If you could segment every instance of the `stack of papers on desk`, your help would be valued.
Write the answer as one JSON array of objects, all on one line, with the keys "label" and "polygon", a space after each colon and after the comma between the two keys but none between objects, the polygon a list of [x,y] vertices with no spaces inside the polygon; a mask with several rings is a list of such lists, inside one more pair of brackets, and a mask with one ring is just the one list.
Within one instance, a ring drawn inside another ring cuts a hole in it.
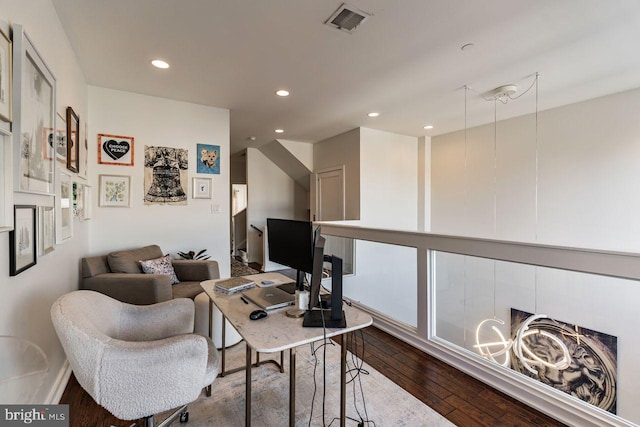
[{"label": "stack of papers on desk", "polygon": [[248,289],[255,287],[255,282],[251,280],[241,277],[234,277],[227,279],[216,282],[215,287],[216,290],[227,294],[233,294]]}]

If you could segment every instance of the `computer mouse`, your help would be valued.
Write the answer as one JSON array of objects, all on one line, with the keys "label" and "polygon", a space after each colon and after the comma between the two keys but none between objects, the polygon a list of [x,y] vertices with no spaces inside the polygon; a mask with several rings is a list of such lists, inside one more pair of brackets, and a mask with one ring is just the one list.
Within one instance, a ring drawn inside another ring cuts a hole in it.
[{"label": "computer mouse", "polygon": [[256,320],[264,318],[268,316],[268,313],[264,310],[256,310],[252,312],[251,312],[249,317],[250,317],[251,320]]}]

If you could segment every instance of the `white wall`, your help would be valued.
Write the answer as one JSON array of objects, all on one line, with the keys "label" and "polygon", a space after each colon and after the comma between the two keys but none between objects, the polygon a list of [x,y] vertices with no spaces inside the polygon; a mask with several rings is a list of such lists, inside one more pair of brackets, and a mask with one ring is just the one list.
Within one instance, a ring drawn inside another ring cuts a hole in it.
[{"label": "white wall", "polygon": [[[640,169],[636,166],[640,153],[640,88],[545,111],[539,113],[538,172],[536,181],[536,155],[535,116],[530,115],[498,122],[494,151],[493,124],[467,130],[466,148],[462,131],[432,138],[432,232],[534,242],[585,248],[640,252],[640,198]],[[640,342],[635,325],[640,288],[636,282],[598,276],[489,261],[476,258],[440,254],[436,267],[437,335],[475,352],[472,340],[475,328],[482,319],[496,316],[506,321],[503,333],[509,334],[509,309],[513,308],[545,314],[554,319],[613,335],[618,338],[618,415],[635,423],[640,422],[640,411],[638,407],[640,372],[635,362],[640,346]]]},{"label": "white wall", "polygon": [[[55,247],[55,251],[38,258],[36,265],[14,277],[9,277],[8,233],[0,233],[0,292],[2,296],[0,304],[0,335],[16,336],[31,341],[41,347],[48,359],[48,373],[37,390],[19,381],[13,382],[1,390],[0,403],[16,402],[24,403],[28,400],[34,403],[57,402],[65,385],[59,376],[62,372],[66,358],[50,321],[50,308],[54,300],[62,294],[78,288],[79,272],[79,259],[87,250],[88,222],[74,221],[74,235],[72,239]],[[12,24],[22,24],[46,63],[52,70],[57,80],[56,110],[64,114],[67,106],[71,106],[79,114],[82,134],[87,116],[87,96],[85,79],[50,0],[19,1],[15,0],[0,0],[0,19]],[[14,203],[42,206],[54,206],[54,197],[15,192]],[[15,374],[23,372],[31,360],[24,355],[17,359],[1,361],[3,372]]]},{"label": "white wall", "polygon": [[[315,153],[323,153],[323,160],[315,159],[316,171],[321,164],[346,164],[345,170],[358,168],[359,200],[359,225],[384,228],[416,230],[418,226],[419,150],[418,138],[365,128],[359,128],[359,135],[354,131],[315,145]],[[417,327],[417,311],[415,302],[417,294],[417,254],[415,249],[364,241],[355,241],[355,274],[344,278],[344,295],[397,320],[413,327]],[[331,236],[325,247],[325,253],[333,251],[340,253],[350,247],[340,240],[331,242]],[[359,150],[351,147],[350,140],[343,142],[345,136],[358,137]],[[346,186],[353,185],[353,177],[346,173]],[[400,264],[403,268],[388,268]],[[357,154],[359,159],[353,160],[353,154]],[[346,261],[351,257],[342,255]],[[347,194],[347,205],[350,198]],[[351,190],[352,195],[357,191]]]},{"label": "white wall", "polygon": [[[360,127],[347,132],[313,144],[313,155],[314,161],[313,173],[329,168],[344,165],[345,177],[345,220],[353,220],[360,219]],[[316,195],[315,183],[311,182],[310,200],[311,214],[315,213]]]},{"label": "white wall", "polygon": [[[536,169],[535,118],[533,114],[499,122],[497,126],[497,149],[494,154],[493,124],[471,129],[467,131],[466,160],[463,131],[435,137],[432,141],[432,230],[437,233],[458,234],[582,247],[639,252],[640,220],[637,213],[640,209],[640,173],[635,160],[640,157],[640,123],[637,119],[640,108],[640,88],[545,111],[539,113],[538,164],[537,194],[538,208],[536,213]],[[494,188],[494,159],[496,184]]]},{"label": "white wall", "polygon": [[365,128],[360,128],[360,206],[361,214],[360,218],[363,225],[383,228],[416,230],[418,221],[418,138]]},{"label": "white wall", "polygon": [[418,138],[418,222],[417,226],[419,231],[430,231],[431,223],[431,138],[427,136]]},{"label": "white wall", "polygon": [[308,170],[313,170],[313,144],[305,143],[294,141],[278,139],[278,141],[298,159]]},{"label": "white wall", "polygon": [[[295,219],[295,182],[269,159],[257,149],[247,148],[247,174],[248,196],[247,221],[248,226],[253,225],[262,230],[266,225],[266,218],[271,217],[276,218]],[[250,262],[263,263],[263,239],[256,230],[248,227],[247,242],[248,257]]]},{"label": "white wall", "polygon": [[[102,133],[134,137],[135,166],[125,166],[94,164],[91,169],[90,180],[95,189],[93,222],[91,221],[90,254],[103,254],[112,250],[136,247],[149,244],[158,244],[164,252],[176,256],[177,251],[206,249],[211,258],[219,262],[222,277],[230,273],[229,247],[230,237],[229,118],[229,110],[90,86],[89,91],[90,116],[89,131],[89,141],[97,141],[97,134]],[[144,145],[170,147],[187,149],[189,158],[188,206],[159,205],[144,205]],[[131,175],[131,208],[97,207],[99,174]],[[220,174],[196,174],[197,143],[219,145],[222,154],[220,160]],[[212,178],[212,199],[195,199],[191,198],[192,180],[195,176]],[[97,159],[97,143],[90,143],[90,159]],[[213,205],[220,206],[220,212],[212,213]]]},{"label": "white wall", "polygon": [[233,184],[246,184],[247,180],[246,172],[246,149],[245,151],[233,154],[230,159],[230,182]]}]

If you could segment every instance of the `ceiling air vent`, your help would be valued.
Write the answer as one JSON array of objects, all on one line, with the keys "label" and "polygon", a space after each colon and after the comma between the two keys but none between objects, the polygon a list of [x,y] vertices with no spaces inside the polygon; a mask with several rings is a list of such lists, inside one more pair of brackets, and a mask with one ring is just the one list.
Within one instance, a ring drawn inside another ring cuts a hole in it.
[{"label": "ceiling air vent", "polygon": [[372,15],[371,14],[355,8],[350,7],[345,4],[342,4],[325,23],[325,24],[349,33],[351,33],[363,22]]}]

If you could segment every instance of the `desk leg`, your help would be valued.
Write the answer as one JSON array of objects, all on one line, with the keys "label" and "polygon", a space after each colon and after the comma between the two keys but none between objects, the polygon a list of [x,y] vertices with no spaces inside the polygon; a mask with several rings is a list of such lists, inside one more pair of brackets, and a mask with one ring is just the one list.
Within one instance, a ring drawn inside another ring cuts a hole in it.
[{"label": "desk leg", "polygon": [[341,380],[340,391],[340,426],[345,427],[346,423],[346,356],[347,350],[346,341],[346,333],[341,338],[341,371],[340,376]]},{"label": "desk leg", "polygon": [[[290,352],[290,392],[289,425],[291,427],[295,427],[295,400],[296,396],[295,387],[295,375],[296,369],[295,370],[296,361],[296,349],[291,347]],[[282,357],[282,351],[281,354]]]},{"label": "desk leg", "polygon": [[221,351],[222,355],[221,366],[221,377],[224,377],[226,372],[225,366],[226,362],[226,317],[223,313],[221,316],[222,322],[221,330],[222,334],[221,339]]},{"label": "desk leg", "polygon": [[245,420],[245,427],[251,427],[251,361],[252,357],[251,353],[251,349],[247,344],[246,349],[246,389],[245,393],[246,397]]},{"label": "desk leg", "polygon": [[[209,297],[209,322],[208,327],[209,333],[209,337],[213,340],[212,319],[212,315],[213,305],[212,301]],[[212,386],[211,384],[206,387],[205,391],[206,397],[210,397],[212,393]]]}]

